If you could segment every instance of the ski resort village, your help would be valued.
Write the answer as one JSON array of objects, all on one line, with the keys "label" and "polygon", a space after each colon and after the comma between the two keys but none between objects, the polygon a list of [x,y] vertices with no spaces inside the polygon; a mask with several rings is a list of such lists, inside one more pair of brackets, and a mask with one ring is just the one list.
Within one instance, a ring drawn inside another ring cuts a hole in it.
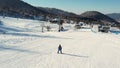
[{"label": "ski resort village", "polygon": [[[85,12],[80,15],[79,15],[65,11],[58,9],[53,8],[35,7],[21,0],[0,0],[0,68],[120,68],[120,22],[100,12],[96,11],[89,11]],[[18,4],[14,7],[13,4]]]}]

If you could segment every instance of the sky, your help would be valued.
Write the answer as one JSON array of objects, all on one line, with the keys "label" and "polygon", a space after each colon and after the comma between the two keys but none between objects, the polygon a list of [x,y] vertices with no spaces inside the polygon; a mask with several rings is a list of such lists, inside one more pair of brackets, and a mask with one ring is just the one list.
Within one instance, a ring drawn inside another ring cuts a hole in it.
[{"label": "sky", "polygon": [[46,7],[55,8],[61,9],[69,12],[73,12],[77,14],[80,14],[87,11],[97,11],[101,12],[105,14],[110,13],[120,13],[120,0],[22,0],[34,6]]}]

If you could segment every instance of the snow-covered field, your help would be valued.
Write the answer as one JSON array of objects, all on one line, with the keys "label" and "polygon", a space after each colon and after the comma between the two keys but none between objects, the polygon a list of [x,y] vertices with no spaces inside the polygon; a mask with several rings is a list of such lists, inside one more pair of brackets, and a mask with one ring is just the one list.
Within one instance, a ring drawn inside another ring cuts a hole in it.
[{"label": "snow-covered field", "polygon": [[[41,32],[41,26],[40,28],[42,22],[37,21],[33,20],[29,20],[9,18],[4,18],[0,17],[0,20],[4,23],[0,25],[0,31],[2,32],[4,31],[7,33],[3,34],[1,32],[0,36],[0,68],[120,68],[120,34],[116,35],[117,34],[107,33],[95,33],[93,32],[89,29],[74,30],[74,29],[62,32],[57,32],[57,25],[52,26],[55,30],[51,32],[44,31],[46,32],[42,33]],[[63,54],[57,54],[57,48],[59,44],[61,44],[63,48]],[[72,25],[66,25],[66,28],[72,28]]]}]

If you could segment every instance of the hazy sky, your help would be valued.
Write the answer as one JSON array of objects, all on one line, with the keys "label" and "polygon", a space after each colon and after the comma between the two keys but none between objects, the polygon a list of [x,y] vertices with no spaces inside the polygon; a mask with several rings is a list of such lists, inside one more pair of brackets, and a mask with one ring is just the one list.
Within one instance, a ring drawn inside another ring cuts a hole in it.
[{"label": "hazy sky", "polygon": [[66,11],[73,12],[79,14],[80,14],[86,11],[99,11],[103,13],[120,13],[120,0],[22,0],[34,6],[46,7],[55,8],[61,9]]}]

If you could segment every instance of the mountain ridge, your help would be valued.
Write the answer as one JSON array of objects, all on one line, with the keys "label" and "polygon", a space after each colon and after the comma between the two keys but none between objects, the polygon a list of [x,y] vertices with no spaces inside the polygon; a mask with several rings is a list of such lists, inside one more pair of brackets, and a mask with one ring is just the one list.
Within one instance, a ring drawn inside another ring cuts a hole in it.
[{"label": "mountain ridge", "polygon": [[108,13],[110,14],[105,14],[108,16],[114,19],[115,19],[115,20],[120,22],[120,13]]},{"label": "mountain ridge", "polygon": [[[113,23],[117,24],[119,23],[114,20],[115,19],[110,18],[107,16],[99,12],[95,11],[94,12],[92,11],[86,12],[80,15],[77,15],[77,14],[66,11],[60,9],[52,8],[36,7],[29,4],[21,0],[0,0],[0,15],[6,16],[21,17],[34,19],[34,17],[37,17],[42,16],[47,17],[47,16],[51,18],[53,18],[60,17],[64,19],[68,19],[76,21],[78,23],[79,21],[88,22],[92,22],[90,23],[95,22],[99,23],[103,22],[101,23],[107,23],[105,22],[109,23]],[[86,14],[87,16],[84,15]],[[90,15],[92,16],[89,16]]]},{"label": "mountain ridge", "polygon": [[13,15],[11,14],[16,15],[14,13],[21,15],[26,15],[30,16],[35,15],[36,16],[44,14],[50,14],[46,12],[36,8],[36,7],[33,6],[29,4],[24,2],[25,1],[19,0],[0,0],[0,12],[4,14],[4,13],[8,13],[9,16],[10,14]]},{"label": "mountain ridge", "polygon": [[118,22],[111,18],[100,12],[96,11],[89,11],[82,13],[81,16],[89,18],[91,18],[101,21],[99,22],[107,23],[111,23],[112,24],[113,23],[118,24]]}]

